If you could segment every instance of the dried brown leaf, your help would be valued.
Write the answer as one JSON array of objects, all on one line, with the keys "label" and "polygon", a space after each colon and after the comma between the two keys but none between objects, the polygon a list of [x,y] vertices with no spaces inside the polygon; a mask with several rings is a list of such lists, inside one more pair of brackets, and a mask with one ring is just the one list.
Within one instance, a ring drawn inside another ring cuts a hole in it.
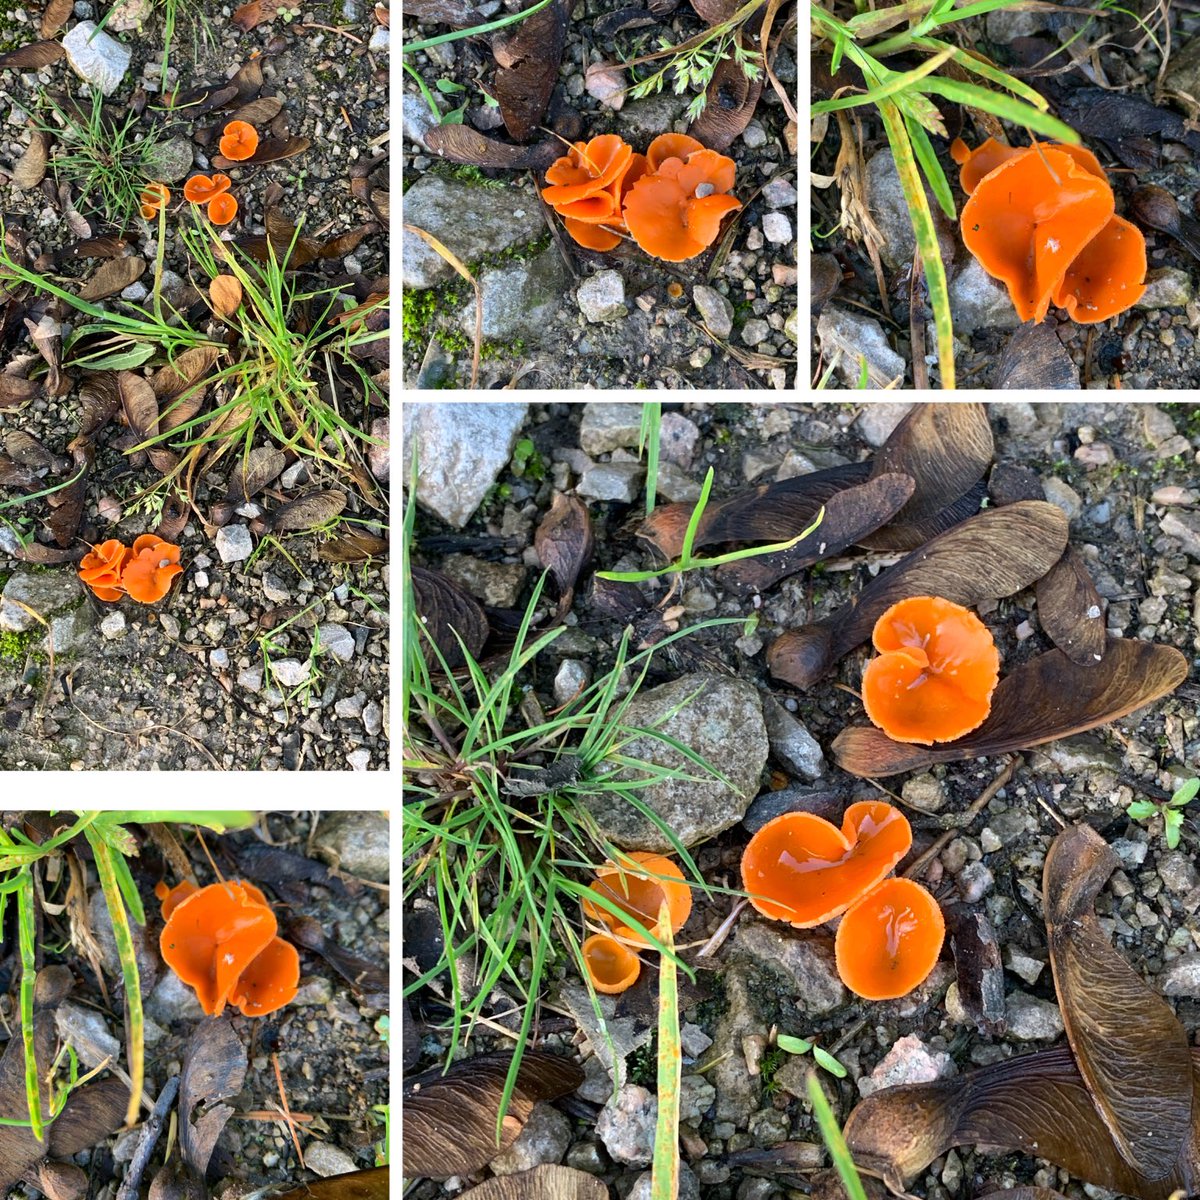
[{"label": "dried brown leaf", "polygon": [[157,398],[149,380],[131,371],[120,371],[117,377],[118,392],[126,421],[140,442],[159,433],[159,412]]},{"label": "dried brown leaf", "polygon": [[1095,909],[1095,898],[1121,860],[1092,827],[1080,825],[1065,829],[1056,838],[1045,861],[1043,879],[1049,952],[1055,985],[1070,1045],[1094,1105],[1126,1163],[1146,1179],[1165,1179],[1175,1168],[1192,1134],[1193,1080],[1188,1035],[1171,1007],[1120,956],[1100,928]]},{"label": "dried brown leaf", "polygon": [[556,492],[550,510],[535,532],[534,547],[542,566],[550,571],[561,598],[560,613],[569,609],[575,586],[580,573],[590,560],[594,549],[594,537],[587,508],[578,497]]},{"label": "dried brown leaf", "polygon": [[11,177],[13,185],[23,190],[29,190],[38,186],[45,176],[49,153],[49,139],[43,131],[35,129],[31,136],[30,144],[15,165]]},{"label": "dried brown leaf", "polygon": [[35,469],[51,468],[54,464],[55,458],[36,437],[23,430],[12,430],[5,435],[4,442],[5,450],[12,459],[23,466]]},{"label": "dried brown leaf", "polygon": [[38,392],[40,385],[35,381],[7,374],[0,374],[0,411],[16,411],[26,406]]},{"label": "dried brown leaf", "polygon": [[236,503],[242,503],[250,500],[281,473],[287,464],[287,458],[283,452],[271,446],[254,447],[245,458],[240,460],[232,475],[227,491],[227,498]]},{"label": "dried brown leaf", "polygon": [[243,291],[241,283],[233,275],[219,275],[210,282],[209,295],[214,311],[220,316],[226,318],[232,316],[242,303]]},{"label": "dried brown leaf", "polygon": [[13,69],[30,69],[37,70],[55,63],[65,57],[65,50],[58,40],[44,40],[23,46],[11,51],[0,55],[0,70]]},{"label": "dried brown leaf", "polygon": [[542,171],[553,163],[560,154],[560,143],[548,139],[530,146],[516,146],[492,140],[465,125],[439,125],[429,130],[424,137],[430,151],[451,162],[493,169],[527,169]]},{"label": "dried brown leaf", "polygon": [[281,506],[274,514],[272,526],[277,532],[305,531],[322,526],[337,517],[347,505],[346,493],[333,489],[308,492]]},{"label": "dried brown leaf", "polygon": [[117,257],[123,254],[129,243],[122,238],[110,236],[103,236],[79,241],[63,249],[60,256],[64,262],[84,258],[102,258]]},{"label": "dried brown leaf", "polygon": [[1047,502],[1027,501],[996,509],[988,509],[945,532],[872,581],[849,603],[825,620],[782,635],[767,651],[771,674],[804,690],[817,681],[846,653],[868,639],[879,617],[895,603],[910,596],[933,595],[967,606],[1013,594],[1035,582],[1059,559],[1066,545],[1069,524],[1062,510]]},{"label": "dried brown leaf", "polygon": [[413,566],[411,572],[415,610],[425,631],[451,671],[466,664],[459,638],[472,658],[478,658],[488,637],[489,623],[481,605],[470,595],[442,573]]},{"label": "dried brown leaf", "polygon": [[324,561],[348,563],[357,563],[386,556],[389,547],[387,540],[362,531],[349,531],[321,544],[317,552],[317,557]]},{"label": "dried brown leaf", "polygon": [[219,1135],[234,1111],[233,1107],[219,1102],[239,1094],[244,1082],[247,1068],[247,1051],[234,1031],[229,1016],[199,1022],[196,1026],[185,1056],[179,1095],[180,1131],[180,1148],[187,1166],[202,1179]]},{"label": "dried brown leaf", "polygon": [[456,29],[465,28],[480,23],[482,19],[479,14],[478,9],[466,0],[413,0],[405,5],[405,15],[414,18],[422,24],[446,25]]},{"label": "dried brown leaf", "polygon": [[86,375],[80,387],[80,402],[82,418],[80,434],[85,437],[91,437],[114,417],[122,404],[115,371],[103,371]]},{"label": "dried brown leaf", "polygon": [[103,299],[116,294],[140,278],[146,269],[146,261],[136,256],[107,259],[80,289],[78,294],[81,299],[88,301]]},{"label": "dried brown leaf", "polygon": [[388,1165],[305,1182],[301,1187],[277,1196],[273,1200],[389,1200],[389,1170]]},{"label": "dried brown leaf", "polygon": [[753,116],[762,92],[763,81],[761,75],[755,81],[748,78],[731,54],[719,61],[706,90],[707,102],[702,113],[688,128],[687,133],[709,148],[720,151],[727,150],[748,125]]},{"label": "dried brown leaf", "polygon": [[234,87],[238,97],[244,104],[257,96],[261,90],[264,82],[263,67],[263,57],[256,54],[240,67],[230,82]]},{"label": "dried brown leaf", "polygon": [[1036,585],[1037,613],[1040,625],[1056,646],[1078,665],[1085,666],[1102,660],[1106,639],[1106,630],[1100,597],[1080,552],[1069,546],[1058,562]]},{"label": "dried brown leaf", "polygon": [[72,13],[73,9],[73,0],[47,0],[43,13],[38,35],[44,39],[53,38],[63,26]]},{"label": "dried brown leaf", "polygon": [[64,382],[61,372],[62,324],[48,314],[42,316],[36,324],[26,317],[25,324],[35,348],[47,364],[48,370],[45,385],[48,392],[53,395],[61,395],[65,391]]},{"label": "dried brown leaf", "polygon": [[46,523],[57,545],[64,548],[68,547],[75,538],[82,521],[88,479],[94,459],[94,452],[91,442],[85,437],[79,436],[68,447],[72,455],[73,465],[71,471],[75,477],[72,483],[47,497],[47,502],[51,509]]},{"label": "dried brown leaf", "polygon": [[0,452],[0,487],[11,488],[31,488],[38,479],[35,471],[29,466],[17,462],[6,454]]},{"label": "dried brown leaf", "polygon": [[311,140],[301,136],[265,139],[260,142],[255,152],[248,160],[230,160],[219,154],[213,156],[211,160],[213,167],[223,171],[231,168],[261,165],[294,157],[308,150],[311,146]]},{"label": "dried brown leaf", "polygon": [[515,32],[502,31],[495,36],[492,49],[499,66],[494,78],[494,92],[508,133],[521,143],[533,135],[542,123],[556,82],[565,41],[569,12],[566,0],[554,1],[515,26]]},{"label": "dried brown leaf", "polygon": [[993,695],[991,713],[982,725],[963,738],[930,747],[894,742],[878,728],[857,726],[842,730],[831,747],[838,765],[853,774],[873,779],[925,768],[931,764],[992,755],[1038,745],[1109,723],[1170,693],[1187,678],[1188,660],[1175,648],[1127,639],[1109,639],[1102,662],[1083,667],[1074,664],[1060,649],[1047,652],[1022,665],[1001,680]]},{"label": "dried brown leaf", "polygon": [[283,105],[278,96],[260,97],[239,108],[232,113],[230,119],[243,121],[257,127],[266,125],[282,111]]},{"label": "dried brown leaf", "polygon": [[460,1200],[608,1200],[609,1191],[600,1179],[583,1171],[565,1166],[548,1164],[514,1174],[498,1176],[461,1194]]},{"label": "dried brown leaf", "polygon": [[278,0],[251,0],[241,5],[235,10],[231,18],[233,23],[244,32],[250,32],[260,24],[270,21],[276,16],[279,8]]},{"label": "dried brown leaf", "polygon": [[456,1063],[444,1075],[439,1069],[404,1088],[405,1135],[402,1146],[404,1176],[409,1177],[444,1178],[454,1175],[468,1175],[482,1168],[515,1140],[537,1101],[554,1099],[575,1089],[583,1080],[583,1071],[573,1061],[544,1052],[526,1051],[522,1059],[511,1100],[501,1126],[501,1140],[497,1145],[497,1115],[512,1057],[509,1053],[488,1054]]},{"label": "dried brown leaf", "polygon": [[353,252],[366,236],[379,231],[379,225],[373,222],[362,225],[330,239],[320,246],[319,255],[320,259],[337,259]]}]

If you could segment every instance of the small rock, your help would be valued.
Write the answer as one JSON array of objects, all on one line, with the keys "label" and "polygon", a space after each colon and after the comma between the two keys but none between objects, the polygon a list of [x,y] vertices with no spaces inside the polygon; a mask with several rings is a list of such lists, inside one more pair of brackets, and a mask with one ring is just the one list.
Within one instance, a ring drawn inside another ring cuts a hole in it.
[{"label": "small rock", "polygon": [[302,662],[294,658],[285,658],[271,661],[271,670],[274,680],[279,686],[289,689],[302,686],[310,680],[311,664],[307,661]]},{"label": "small rock", "polygon": [[215,539],[215,545],[221,561],[227,564],[244,560],[250,557],[254,550],[254,542],[248,527],[241,524],[232,524],[221,527],[217,532]]},{"label": "small rock", "polygon": [[102,30],[98,31],[95,21],[85,20],[78,23],[63,37],[62,42],[70,66],[83,80],[106,95],[110,95],[117,89],[129,66],[132,56],[132,50]]},{"label": "small rock", "polygon": [[370,751],[361,748],[350,752],[346,756],[347,761],[353,771],[360,772],[369,770],[370,764]]},{"label": "small rock", "polygon": [[702,319],[715,336],[722,339],[728,338],[733,329],[734,309],[730,301],[715,289],[704,285],[696,285],[693,290],[693,300]]},{"label": "small rock", "polygon": [[1200,998],[1200,953],[1194,952],[1182,955],[1166,964],[1158,980],[1160,988],[1164,995],[1194,998]]},{"label": "small rock", "polygon": [[145,300],[149,293],[147,287],[139,281],[135,281],[120,292],[120,298],[133,303],[139,303]]},{"label": "small rock", "polygon": [[[686,1163],[680,1162],[678,1169],[678,1188],[675,1200],[701,1200],[700,1181]],[[652,1172],[644,1172],[635,1182],[633,1187],[624,1200],[651,1200]]]},{"label": "small rock", "polygon": [[75,573],[55,570],[34,570],[19,566],[7,579],[0,594],[0,631],[12,633],[34,633],[35,639],[30,646],[44,652],[52,639],[55,654],[59,656],[72,652],[89,637],[95,625],[95,614]]},{"label": "small rock", "polygon": [[316,631],[321,649],[330,654],[340,662],[349,662],[355,655],[355,637],[345,626],[335,623],[318,624]]},{"label": "small rock", "polygon": [[579,495],[591,499],[631,503],[637,498],[640,480],[644,470],[640,462],[608,462],[590,467],[582,476],[576,490]]},{"label": "small rock", "polygon": [[119,611],[113,611],[104,617],[100,623],[100,630],[104,637],[111,640],[120,637],[124,634],[126,626],[126,617]]},{"label": "small rock", "polygon": [[605,62],[599,62],[588,67],[585,78],[586,92],[614,111],[620,111],[624,105],[628,86],[623,67]]},{"label": "small rock", "polygon": [[1200,875],[1188,854],[1175,850],[1160,854],[1157,863],[1158,874],[1169,891],[1177,895],[1187,895],[1200,884]]},{"label": "small rock", "polygon": [[291,599],[291,593],[273,573],[266,571],[262,577],[262,587],[264,596],[272,603],[277,604],[288,603]]},{"label": "small rock", "polygon": [[541,1102],[535,1104],[523,1129],[511,1146],[491,1160],[489,1166],[496,1175],[509,1175],[532,1169],[540,1165],[561,1163],[571,1141],[572,1129],[570,1120],[551,1105]]},{"label": "small rock", "polygon": [[71,1044],[84,1064],[88,1066],[96,1066],[108,1056],[115,1062],[121,1059],[121,1044],[113,1035],[101,1013],[64,1000],[54,1011],[54,1021],[63,1042]]},{"label": "small rock", "polygon": [[[860,356],[866,359],[868,386],[877,389],[885,388],[898,379],[903,380],[906,369],[905,361],[888,345],[882,326],[873,318],[863,316],[832,304],[826,304],[818,320],[817,335],[825,361],[831,361],[838,354],[838,373],[844,382],[856,387],[860,374]],[[872,415],[876,409],[894,410],[901,407],[907,409],[910,405],[892,402],[866,404],[859,420],[860,429],[864,421],[872,428],[880,427],[885,418]]]},{"label": "small rock", "polygon": [[382,707],[377,701],[371,701],[364,709],[362,715],[362,722],[365,732],[371,736],[377,735],[382,731],[383,723]]},{"label": "small rock", "polygon": [[624,280],[617,270],[603,270],[581,283],[577,291],[577,304],[589,323],[600,323],[618,320],[626,316]]},{"label": "small rock", "polygon": [[147,169],[151,178],[170,184],[184,179],[190,172],[194,163],[193,144],[189,139],[173,137],[156,145],[148,157]]},{"label": "small rock", "polygon": [[594,456],[620,449],[637,447],[641,433],[642,405],[634,403],[595,402],[585,404],[579,431],[579,445],[586,454]]},{"label": "small rock", "polygon": [[1030,986],[1036,984],[1045,967],[1045,962],[1033,957],[1019,948],[1011,945],[1005,948],[1004,958],[1006,967]]},{"label": "small rock", "polygon": [[865,405],[856,423],[860,437],[871,447],[878,448],[883,445],[899,423],[913,407],[911,403],[903,402],[879,402]]},{"label": "small rock", "polygon": [[789,180],[782,178],[775,178],[763,185],[762,196],[769,207],[775,209],[781,209],[794,207],[798,200],[797,190]]},{"label": "small rock", "polygon": [[700,1026],[692,1023],[684,1023],[680,1031],[680,1045],[683,1053],[691,1058],[696,1059],[712,1046],[713,1040]]},{"label": "small rock", "polygon": [[670,412],[662,415],[659,436],[660,465],[664,460],[676,465],[685,470],[691,467],[700,430],[690,419],[680,413]]},{"label": "small rock", "polygon": [[373,33],[368,43],[368,50],[376,53],[385,54],[389,54],[390,40],[390,30],[386,27],[380,26]]},{"label": "small rock", "polygon": [[238,685],[248,691],[256,693],[261,690],[263,681],[263,671],[261,667],[251,667],[240,670],[237,677]]},{"label": "small rock", "polygon": [[950,1077],[957,1073],[951,1054],[945,1051],[932,1051],[917,1037],[908,1035],[898,1039],[870,1074],[857,1080],[860,1095],[867,1097],[884,1088],[903,1085],[928,1082]]},{"label": "small rock", "polygon": [[762,229],[767,241],[779,245],[787,245],[792,239],[792,226],[787,216],[778,212],[767,212],[762,219]]},{"label": "small rock", "polygon": [[166,971],[146,1002],[146,1012],[160,1024],[168,1027],[177,1022],[193,1022],[205,1019],[205,1015],[194,990],[182,982],[173,971]]},{"label": "small rock", "polygon": [[368,432],[373,442],[367,446],[368,463],[372,473],[379,482],[386,483],[390,480],[390,421],[388,417],[374,419]]},{"label": "small rock", "polygon": [[645,1166],[652,1160],[657,1116],[657,1098],[643,1087],[627,1083],[615,1098],[607,1103],[597,1119],[596,1130],[610,1156],[616,1161],[631,1166]]},{"label": "small rock", "polygon": [[767,135],[762,125],[756,120],[751,120],[741,135],[744,146],[750,149],[756,149],[765,145],[767,141]]},{"label": "small rock", "polygon": [[608,1167],[610,1161],[601,1147],[596,1142],[586,1141],[573,1144],[568,1150],[565,1159],[565,1164],[571,1168],[595,1175],[602,1175]]},{"label": "small rock", "polygon": [[1021,323],[1006,287],[987,273],[977,259],[970,257],[966,265],[955,273],[949,288],[952,323],[956,334],[967,336],[979,330],[1017,328]]},{"label": "small rock", "polygon": [[934,813],[941,811],[948,801],[949,797],[945,782],[926,772],[906,780],[902,787],[901,795],[905,802],[921,812]]},{"label": "small rock", "polygon": [[333,999],[333,988],[331,980],[324,976],[310,976],[300,981],[296,995],[292,1003],[302,1007],[322,1007]]},{"label": "small rock", "polygon": [[708,1110],[715,1099],[717,1089],[701,1074],[684,1074],[680,1080],[680,1120],[687,1122],[698,1122]]},{"label": "small rock", "polygon": [[317,1141],[306,1144],[304,1154],[305,1166],[323,1178],[346,1174],[357,1171],[360,1165],[343,1150],[328,1143]]},{"label": "small rock", "polygon": [[1192,513],[1170,511],[1160,520],[1160,529],[1166,536],[1176,539],[1187,556],[1194,559],[1200,559],[1200,517]]},{"label": "small rock", "polygon": [[977,903],[994,887],[994,877],[992,872],[982,861],[969,863],[960,873],[957,881],[960,893],[966,903]]},{"label": "small rock", "polygon": [[336,701],[334,707],[335,715],[340,718],[356,720],[360,718],[364,708],[365,694],[360,691],[353,696],[340,698]]},{"label": "small rock", "polygon": [[346,811],[322,814],[314,840],[317,855],[332,866],[374,882],[387,883],[390,877],[389,822],[381,812],[369,811]]},{"label": "small rock", "polygon": [[309,477],[307,465],[303,459],[299,459],[284,470],[280,477],[280,483],[283,489],[289,491],[301,484],[308,481]]},{"label": "small rock", "polygon": [[1052,1040],[1060,1036],[1065,1029],[1059,1005],[1018,991],[1006,996],[1006,1008],[1007,1030],[1010,1036],[1021,1041]]},{"label": "small rock", "polygon": [[1133,307],[1145,310],[1157,310],[1170,307],[1186,307],[1192,300],[1194,292],[1190,274],[1184,270],[1172,267],[1150,269],[1146,275],[1146,289]]},{"label": "small rock", "polygon": [[804,725],[773,698],[765,697],[763,705],[763,712],[771,753],[787,770],[808,780],[816,780],[824,773],[825,761],[821,747]]},{"label": "small rock", "polygon": [[743,342],[747,345],[753,347],[759,345],[770,337],[770,327],[765,320],[755,318],[745,322],[740,335]]},{"label": "small rock", "polygon": [[695,503],[699,498],[701,491],[701,485],[686,474],[672,462],[660,460],[656,481],[656,494],[671,503]]},{"label": "small rock", "polygon": [[1070,520],[1078,520],[1083,510],[1082,500],[1078,493],[1064,481],[1054,476],[1043,477],[1042,484],[1043,490],[1046,500],[1060,508]]},{"label": "small rock", "polygon": [[561,662],[553,683],[553,693],[556,703],[561,706],[566,704],[578,695],[591,682],[591,671],[587,664],[577,659],[565,658]]}]

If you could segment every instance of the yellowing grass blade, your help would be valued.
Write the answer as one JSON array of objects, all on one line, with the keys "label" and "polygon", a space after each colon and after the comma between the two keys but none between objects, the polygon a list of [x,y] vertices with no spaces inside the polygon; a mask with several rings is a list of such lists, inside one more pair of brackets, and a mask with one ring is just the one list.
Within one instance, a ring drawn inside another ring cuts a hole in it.
[{"label": "yellowing grass blade", "polygon": [[678,1149],[681,1064],[676,963],[673,956],[674,946],[669,906],[664,902],[660,909],[659,920],[664,945],[669,952],[662,955],[660,961],[657,1071],[657,1122],[652,1169],[651,1200],[677,1200],[679,1185],[679,1153]]},{"label": "yellowing grass blade", "polygon": [[476,388],[481,349],[482,329],[482,295],[477,280],[455,255],[433,235],[413,225],[405,224],[404,229],[420,237],[462,277],[470,283],[474,290],[476,301],[476,317],[472,364],[471,389]]}]

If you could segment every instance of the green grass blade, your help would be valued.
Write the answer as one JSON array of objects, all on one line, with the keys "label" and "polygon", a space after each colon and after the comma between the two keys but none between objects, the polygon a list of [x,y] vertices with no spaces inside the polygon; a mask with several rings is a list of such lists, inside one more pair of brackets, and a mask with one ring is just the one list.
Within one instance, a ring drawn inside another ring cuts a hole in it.
[{"label": "green grass blade", "polygon": [[937,336],[938,352],[942,388],[949,391],[955,389],[955,371],[952,326],[946,277],[933,221],[902,114],[892,102],[886,100],[879,109],[889,140],[914,229],[918,249],[924,267]]},{"label": "green grass blade", "polygon": [[952,221],[956,220],[957,215],[951,188],[930,141],[926,129],[906,115],[905,122],[916,157],[940,207],[947,217]]},{"label": "green grass blade", "polygon": [[925,61],[918,67],[904,73],[896,73],[884,68],[886,82],[862,94],[814,103],[811,107],[813,112],[832,111],[867,104],[875,105],[900,93],[908,92],[918,82],[935,71],[945,62],[953,56],[953,48],[947,47],[944,51]]},{"label": "green grass blade", "polygon": [[36,1139],[42,1142],[44,1128],[35,1041],[34,1010],[34,996],[36,981],[36,930],[34,906],[35,900],[32,876],[28,868],[23,868],[18,876],[20,885],[17,891],[18,911],[18,935],[21,964],[20,999],[21,1024],[24,1055],[24,1076],[30,1127]]},{"label": "green grass blade", "polygon": [[809,1071],[806,1081],[807,1092],[820,1132],[850,1200],[867,1200],[866,1193],[848,1148],[827,1101],[815,1071]]},{"label": "green grass blade", "polygon": [[938,77],[931,77],[921,81],[916,85],[919,90],[938,95],[968,107],[982,109],[1001,119],[1021,126],[1025,126],[1046,137],[1073,144],[1081,142],[1080,135],[1062,121],[1020,100],[979,86]]},{"label": "green grass blade", "polygon": [[[679,1124],[681,1069],[681,1055],[676,964],[673,954],[667,954],[660,959],[657,1067],[657,1121],[652,1166],[651,1200],[677,1200],[679,1185]],[[664,942],[673,951],[669,906],[665,900],[660,908],[659,923],[664,929]]]},{"label": "green grass blade", "polygon": [[[954,52],[952,61],[963,68],[1002,87],[1027,101],[1042,112],[1048,110],[1048,101],[1033,88],[983,59],[978,53],[952,46]],[[915,38],[914,44],[924,49],[939,51],[945,48],[945,44],[933,38]]]}]

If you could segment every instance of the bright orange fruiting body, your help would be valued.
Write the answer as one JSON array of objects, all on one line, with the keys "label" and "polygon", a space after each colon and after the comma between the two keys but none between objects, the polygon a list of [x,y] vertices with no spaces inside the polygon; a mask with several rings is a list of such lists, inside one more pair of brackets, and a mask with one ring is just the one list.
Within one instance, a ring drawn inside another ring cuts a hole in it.
[{"label": "bright orange fruiting body", "polygon": [[226,192],[214,197],[209,201],[207,210],[209,219],[213,225],[222,226],[231,222],[237,214],[238,206],[236,199],[230,193]]},{"label": "bright orange fruiting body", "polygon": [[798,928],[816,927],[844,912],[868,890],[884,878],[910,849],[912,840],[910,824],[898,808],[883,802],[867,801],[852,804],[845,812],[841,829],[813,813],[785,813],[766,823],[755,833],[744,851],[741,865],[743,884],[753,906],[762,914],[773,919],[786,921]]},{"label": "bright orange fruiting body", "polygon": [[840,979],[856,994],[868,1000],[890,1000],[907,994],[927,978],[938,959],[944,939],[944,917],[934,897],[918,883],[904,878],[889,878],[878,884],[844,914],[835,938],[835,960]]},{"label": "bright orange fruiting body", "polygon": [[219,143],[220,152],[225,158],[235,161],[243,161],[251,158],[257,149],[259,142],[258,132],[247,122],[235,120],[226,125]]},{"label": "bright orange fruiting body", "polygon": [[91,589],[98,599],[111,602],[118,600],[123,593],[121,582],[122,572],[132,552],[117,539],[111,539],[92,548],[80,561],[78,572],[80,579]]},{"label": "bright orange fruiting body", "polygon": [[295,997],[299,978],[299,957],[294,947],[276,936],[278,924],[262,892],[254,885],[240,881],[226,881],[198,889],[186,883],[168,891],[161,883],[155,892],[163,901],[164,929],[159,941],[163,959],[186,985],[193,987],[206,1014],[220,1016],[228,1002],[249,1016],[265,1015],[284,1006]]},{"label": "bright orange fruiting body", "polygon": [[893,740],[927,745],[957,739],[982,724],[990,710],[991,697],[999,679],[999,655],[990,632],[972,611],[939,597],[910,597],[894,605],[877,620],[872,640],[880,655],[869,662],[863,674],[862,695],[867,716]]},{"label": "bright orange fruiting body", "polygon": [[589,936],[581,946],[583,960],[592,984],[596,991],[607,994],[618,994],[633,985],[640,972],[640,961],[636,953],[612,936],[601,934]]},{"label": "bright orange fruiting body", "polygon": [[228,175],[221,173],[215,173],[211,176],[199,174],[188,179],[183,187],[184,195],[187,200],[194,203],[206,203],[216,196],[229,191],[232,181]]},{"label": "bright orange fruiting body", "polygon": [[148,533],[135,540],[130,557],[122,572],[121,583],[125,591],[134,599],[143,603],[153,603],[165,596],[170,589],[172,579],[183,571],[180,562],[180,547]]},{"label": "bright orange fruiting body", "polygon": [[962,213],[963,242],[989,274],[1004,283],[1022,320],[1042,321],[1052,301],[1078,323],[1098,323],[1130,308],[1143,295],[1146,270],[1145,240],[1138,228],[1115,214],[1115,199],[1102,166],[1089,150],[1072,145],[1042,144],[1024,148],[1008,147],[990,138],[973,152],[958,138],[951,146],[952,155],[961,166],[960,181],[969,198]]},{"label": "bright orange fruiting body", "polygon": [[149,219],[156,215],[160,209],[169,203],[171,194],[168,188],[162,182],[152,182],[143,189],[139,197],[141,214],[145,219]]},{"label": "bright orange fruiting body", "polygon": [[[692,903],[691,892],[678,865],[664,856],[648,852],[636,852],[622,857],[619,864],[609,861],[597,870],[593,890],[622,912],[630,916],[661,940],[667,934],[659,919],[661,906],[665,899],[670,915],[671,933],[679,933],[690,914]],[[586,915],[609,926],[614,935],[640,945],[653,944],[643,934],[631,925],[624,924],[606,908],[585,897],[582,905]]]}]

